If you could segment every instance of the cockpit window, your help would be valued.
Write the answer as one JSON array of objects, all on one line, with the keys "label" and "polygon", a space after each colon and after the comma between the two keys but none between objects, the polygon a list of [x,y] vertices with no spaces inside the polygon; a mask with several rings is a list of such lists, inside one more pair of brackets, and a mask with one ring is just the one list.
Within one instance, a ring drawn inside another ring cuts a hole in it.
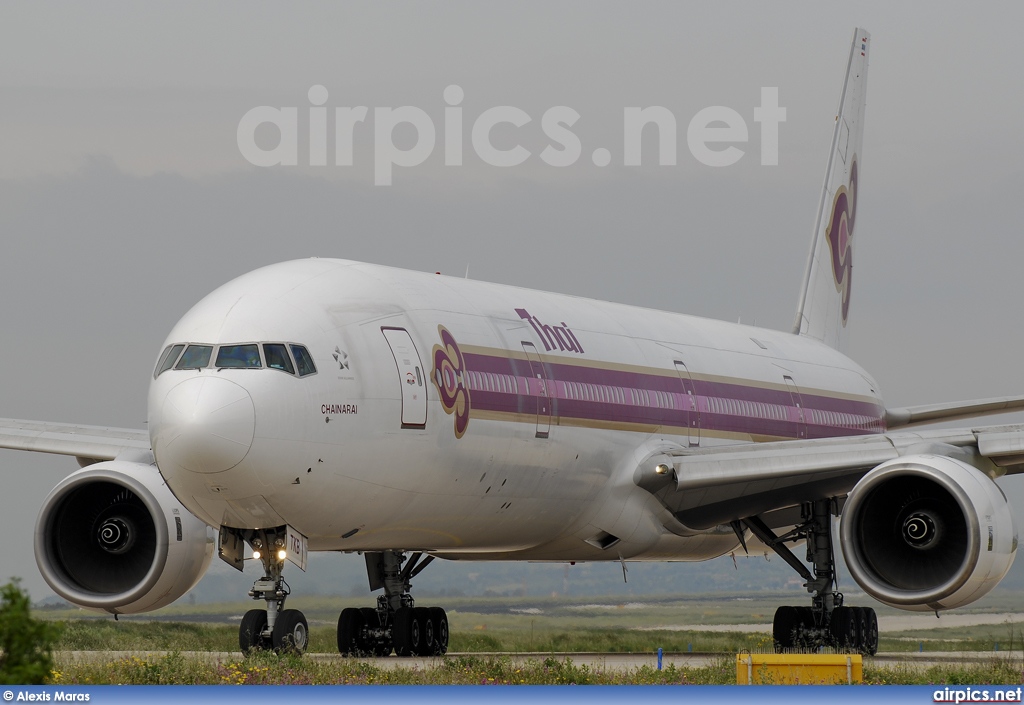
[{"label": "cockpit window", "polygon": [[175,344],[167,347],[161,356],[154,374],[155,378],[172,367],[185,347],[185,344]]},{"label": "cockpit window", "polygon": [[266,359],[266,363],[269,368],[281,370],[294,375],[294,367],[290,357],[284,344],[272,344],[268,343],[263,345],[264,353]]},{"label": "cockpit window", "polygon": [[258,368],[262,367],[258,346],[254,344],[242,344],[240,345],[224,345],[220,346],[216,360],[216,368]]},{"label": "cockpit window", "polygon": [[207,345],[188,345],[183,355],[175,367],[176,370],[191,369],[197,369],[207,367],[212,354],[213,346]]},{"label": "cockpit window", "polygon": [[300,377],[316,373],[316,369],[314,364],[312,358],[305,347],[300,345],[292,344],[290,347],[295,359],[298,370],[298,374]]},{"label": "cockpit window", "polygon": [[[256,369],[265,367],[301,377],[316,374],[317,370],[312,357],[305,346],[293,343],[246,343],[217,345],[176,343],[167,346],[161,354],[154,373],[154,378],[169,370],[196,370],[210,367],[211,359],[215,358],[215,368]],[[263,355],[261,359],[261,346]]]}]

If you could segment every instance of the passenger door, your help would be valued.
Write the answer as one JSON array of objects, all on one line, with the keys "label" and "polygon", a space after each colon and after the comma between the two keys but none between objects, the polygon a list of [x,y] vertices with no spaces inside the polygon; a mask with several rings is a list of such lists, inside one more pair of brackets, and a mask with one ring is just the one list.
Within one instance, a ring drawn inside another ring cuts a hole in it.
[{"label": "passenger door", "polygon": [[402,405],[401,412],[401,428],[424,429],[426,424],[427,412],[426,374],[411,336],[405,328],[381,327],[382,332],[389,345],[396,364],[400,384]]},{"label": "passenger door", "polygon": [[792,377],[788,375],[783,376],[797,412],[798,434],[798,438],[803,439],[807,438],[807,425],[805,413],[802,403],[802,397],[798,387]]},{"label": "passenger door", "polygon": [[685,411],[685,422],[688,428],[688,442],[691,447],[699,446],[700,440],[700,415],[697,398],[692,378],[685,364],[679,360],[675,360],[674,363],[686,397],[684,401]]},{"label": "passenger door", "polygon": [[522,341],[522,345],[530,364],[531,376],[529,394],[537,397],[537,415],[536,438],[547,438],[550,432],[551,420],[551,395],[550,383],[545,372],[543,363],[535,346],[532,342]]}]

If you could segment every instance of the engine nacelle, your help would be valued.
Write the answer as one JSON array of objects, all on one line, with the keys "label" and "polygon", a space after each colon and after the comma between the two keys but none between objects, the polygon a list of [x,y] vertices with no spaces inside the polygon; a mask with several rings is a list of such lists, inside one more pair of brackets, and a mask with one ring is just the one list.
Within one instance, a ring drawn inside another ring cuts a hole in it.
[{"label": "engine nacelle", "polygon": [[842,513],[841,543],[851,575],[863,590],[881,602],[905,610],[928,611],[955,608],[975,601],[991,590],[1007,574],[1015,555],[1017,539],[1009,506],[1001,490],[986,474],[961,460],[941,455],[918,454],[887,461],[869,472],[851,491]]},{"label": "engine nacelle", "polygon": [[36,523],[35,557],[43,578],[58,595],[78,606],[116,614],[132,614],[156,609],[171,603],[194,586],[205,572],[213,555],[214,539],[212,531],[177,502],[154,465],[123,461],[100,462],[70,475],[54,488],[44,502]]}]

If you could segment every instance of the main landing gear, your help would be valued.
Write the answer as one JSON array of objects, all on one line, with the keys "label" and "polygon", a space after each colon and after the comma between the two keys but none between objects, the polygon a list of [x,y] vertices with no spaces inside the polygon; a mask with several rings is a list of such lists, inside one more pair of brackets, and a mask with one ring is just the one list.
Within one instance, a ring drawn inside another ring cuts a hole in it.
[{"label": "main landing gear", "polygon": [[247,655],[256,650],[273,650],[277,652],[303,653],[308,644],[308,622],[300,610],[284,609],[285,600],[291,591],[283,577],[285,537],[283,533],[273,530],[259,530],[251,532],[247,539],[254,549],[254,557],[258,557],[264,568],[264,577],[256,581],[248,595],[254,599],[265,601],[267,608],[249,610],[243,617],[239,632],[239,645],[243,654]]},{"label": "main landing gear", "polygon": [[[878,627],[875,612],[872,608],[848,607],[843,604],[843,594],[835,590],[835,560],[830,519],[839,511],[833,498],[804,503],[801,508],[801,522],[793,530],[779,537],[758,517],[751,517],[733,524],[742,541],[743,524],[760,540],[772,549],[804,578],[804,584],[812,599],[811,606],[784,606],[777,609],[774,619],[773,634],[776,651],[815,649],[821,646],[830,646],[874,656],[878,647]],[[813,564],[813,574],[790,550],[784,543],[804,540],[807,548],[807,561]]]},{"label": "main landing gear", "polygon": [[388,656],[393,650],[397,656],[429,656],[442,655],[447,652],[449,637],[447,614],[441,607],[416,607],[410,592],[411,580],[434,559],[417,552],[407,559],[402,551],[366,552],[365,557],[371,590],[383,588],[385,592],[377,598],[377,608],[348,608],[342,611],[338,621],[337,638],[340,654],[352,656]]}]

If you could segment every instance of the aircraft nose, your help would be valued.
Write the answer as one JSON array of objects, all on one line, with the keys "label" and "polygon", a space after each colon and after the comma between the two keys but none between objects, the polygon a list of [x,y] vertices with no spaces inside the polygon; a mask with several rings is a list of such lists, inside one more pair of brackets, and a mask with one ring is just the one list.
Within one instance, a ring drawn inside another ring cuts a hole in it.
[{"label": "aircraft nose", "polygon": [[252,445],[255,426],[255,412],[251,397],[243,387],[225,379],[204,375],[186,380],[172,388],[164,399],[157,428],[154,435],[154,453],[159,463],[167,461],[184,469],[199,473],[216,473],[230,469],[243,460]]}]

